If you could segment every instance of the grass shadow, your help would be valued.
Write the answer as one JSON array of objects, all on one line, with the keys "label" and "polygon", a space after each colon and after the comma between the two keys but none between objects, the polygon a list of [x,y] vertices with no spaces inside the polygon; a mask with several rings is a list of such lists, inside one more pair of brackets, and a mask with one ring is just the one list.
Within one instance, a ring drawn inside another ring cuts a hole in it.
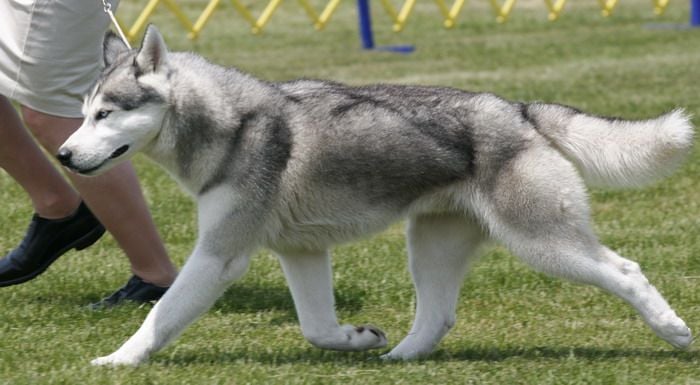
[{"label": "grass shadow", "polygon": [[469,361],[498,362],[513,358],[519,358],[531,360],[546,360],[577,359],[591,362],[625,358],[666,359],[672,358],[684,361],[696,361],[700,356],[700,352],[694,351],[663,350],[593,347],[543,347],[481,347],[467,348],[453,353],[442,350],[435,353],[433,357],[429,357],[426,361]]},{"label": "grass shadow", "polygon": [[108,291],[82,292],[81,293],[57,291],[48,295],[41,293],[22,296],[19,300],[26,304],[32,304],[46,306],[55,306],[63,308],[88,308],[90,304],[98,302],[112,293]]},{"label": "grass shadow", "polygon": [[[234,284],[219,298],[211,310],[226,313],[253,313],[262,311],[273,310],[288,311],[294,317],[294,304],[288,288],[282,285],[277,286],[246,284]],[[25,304],[30,303],[63,307],[72,307],[81,308],[86,307],[110,294],[110,291],[85,291],[77,293],[73,291],[56,291],[49,294],[28,292],[18,295],[17,301]],[[345,288],[341,291],[337,290],[334,292],[336,303],[336,310],[354,312],[362,310],[365,294],[361,288]]]},{"label": "grass shadow", "polygon": [[179,352],[169,357],[154,357],[153,363],[168,366],[196,365],[203,364],[229,365],[242,362],[252,362],[269,365],[284,365],[302,363],[332,364],[346,366],[377,367],[411,365],[411,363],[472,362],[496,363],[512,359],[521,359],[531,361],[562,361],[574,359],[591,363],[630,358],[640,358],[650,360],[665,360],[672,359],[687,363],[696,362],[700,357],[700,351],[676,351],[636,349],[581,347],[482,347],[468,348],[454,353],[440,350],[428,357],[417,361],[384,361],[378,357],[389,350],[366,352],[339,352],[322,350],[310,347],[272,352],[253,352],[246,350],[238,350],[223,352],[208,351],[186,352]]}]

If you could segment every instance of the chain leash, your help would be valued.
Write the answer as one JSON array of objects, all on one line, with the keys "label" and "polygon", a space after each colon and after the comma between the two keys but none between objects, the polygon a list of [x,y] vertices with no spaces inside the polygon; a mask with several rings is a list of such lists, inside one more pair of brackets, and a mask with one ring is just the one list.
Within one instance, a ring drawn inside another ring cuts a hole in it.
[{"label": "chain leash", "polygon": [[102,2],[104,12],[109,16],[113,25],[117,31],[119,35],[130,51],[131,47],[128,40],[124,34],[119,24],[116,19],[112,10],[112,5],[106,0],[101,0]]}]

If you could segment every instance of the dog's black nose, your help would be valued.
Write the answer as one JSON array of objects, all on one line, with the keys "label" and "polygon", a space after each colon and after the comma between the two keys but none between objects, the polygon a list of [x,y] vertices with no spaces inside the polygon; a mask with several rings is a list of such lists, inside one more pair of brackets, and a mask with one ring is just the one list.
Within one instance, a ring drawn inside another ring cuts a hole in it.
[{"label": "dog's black nose", "polygon": [[56,157],[61,164],[65,166],[69,164],[72,156],[72,152],[69,150],[65,148],[61,148],[58,152],[56,156]]}]

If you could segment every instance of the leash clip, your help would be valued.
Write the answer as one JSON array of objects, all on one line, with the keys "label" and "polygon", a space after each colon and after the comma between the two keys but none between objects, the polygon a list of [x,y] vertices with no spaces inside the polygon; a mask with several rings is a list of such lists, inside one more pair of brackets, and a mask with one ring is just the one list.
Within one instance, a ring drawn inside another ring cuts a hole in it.
[{"label": "leash clip", "polygon": [[103,8],[104,12],[109,16],[113,25],[117,31],[120,37],[130,51],[132,48],[128,41],[115,17],[113,12],[111,3],[108,2],[108,0],[102,0]]}]

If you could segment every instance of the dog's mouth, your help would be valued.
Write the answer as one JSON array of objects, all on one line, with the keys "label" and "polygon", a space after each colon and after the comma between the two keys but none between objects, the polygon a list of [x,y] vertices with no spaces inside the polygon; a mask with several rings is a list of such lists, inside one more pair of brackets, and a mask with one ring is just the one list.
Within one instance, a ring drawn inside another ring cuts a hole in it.
[{"label": "dog's mouth", "polygon": [[94,166],[90,167],[81,167],[73,162],[69,159],[65,159],[61,160],[61,163],[70,170],[78,174],[89,176],[93,176],[99,174],[98,170],[102,169],[107,163],[120,157],[127,153],[130,148],[130,145],[122,145],[110,154],[110,156],[98,164]]},{"label": "dog's mouth", "polygon": [[109,159],[115,159],[126,153],[129,150],[130,146],[128,145],[123,145],[118,148],[110,155]]},{"label": "dog's mouth", "polygon": [[92,176],[97,175],[96,171],[100,169],[104,166],[106,162],[110,160],[109,158],[93,167],[85,168],[83,168],[79,167],[73,164],[66,164],[65,167],[66,167],[73,172],[81,175]]}]

